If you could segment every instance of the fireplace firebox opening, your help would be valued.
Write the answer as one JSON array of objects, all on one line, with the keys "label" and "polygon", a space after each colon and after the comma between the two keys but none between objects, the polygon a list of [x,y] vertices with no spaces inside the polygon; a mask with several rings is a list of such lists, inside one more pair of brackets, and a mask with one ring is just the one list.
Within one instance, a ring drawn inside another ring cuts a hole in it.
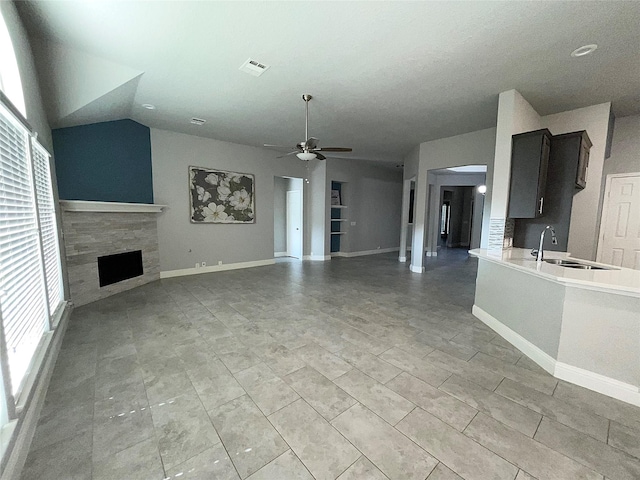
[{"label": "fireplace firebox opening", "polygon": [[98,263],[99,283],[101,287],[116,283],[128,279],[143,275],[142,250],[128,252],[98,257]]}]

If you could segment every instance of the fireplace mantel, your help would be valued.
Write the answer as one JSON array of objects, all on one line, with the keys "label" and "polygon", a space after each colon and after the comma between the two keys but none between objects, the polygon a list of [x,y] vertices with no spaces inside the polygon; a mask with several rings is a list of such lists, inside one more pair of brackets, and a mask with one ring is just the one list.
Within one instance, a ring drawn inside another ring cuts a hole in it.
[{"label": "fireplace mantel", "polygon": [[70,212],[93,212],[116,213],[161,213],[163,209],[167,207],[166,205],[153,204],[133,203],[106,202],[102,201],[67,200],[60,200],[60,204],[63,211]]}]

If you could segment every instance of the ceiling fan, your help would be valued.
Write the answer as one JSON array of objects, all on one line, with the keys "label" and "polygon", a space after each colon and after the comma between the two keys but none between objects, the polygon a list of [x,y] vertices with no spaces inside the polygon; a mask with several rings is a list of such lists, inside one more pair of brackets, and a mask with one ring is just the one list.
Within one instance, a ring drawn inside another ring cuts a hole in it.
[{"label": "ceiling fan", "polygon": [[[314,137],[309,137],[308,132],[309,108],[309,102],[313,97],[309,94],[303,94],[301,98],[305,101],[306,109],[305,134],[306,141],[297,143],[292,149],[292,151],[277,158],[281,158],[290,155],[295,154],[300,160],[307,161],[315,159],[324,160],[327,158],[320,152],[351,152],[353,148],[341,147],[318,147],[318,139]],[[265,144],[264,146],[268,148],[289,148],[284,146]]]}]

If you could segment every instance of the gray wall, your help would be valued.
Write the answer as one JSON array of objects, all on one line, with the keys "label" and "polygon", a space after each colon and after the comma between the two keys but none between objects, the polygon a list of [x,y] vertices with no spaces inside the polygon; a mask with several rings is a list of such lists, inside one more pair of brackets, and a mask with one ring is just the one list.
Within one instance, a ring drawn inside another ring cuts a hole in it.
[{"label": "gray wall", "polygon": [[[428,170],[475,164],[487,165],[486,180],[487,192],[484,201],[482,227],[482,247],[486,248],[488,241],[488,230],[493,184],[493,175],[496,141],[496,127],[491,128],[465,134],[431,141],[420,144],[419,157],[421,174],[426,176]],[[406,166],[407,158],[404,159]]]},{"label": "gray wall", "polygon": [[536,276],[488,261],[480,259],[478,263],[478,270],[476,284],[475,304],[486,312],[551,356],[557,358],[560,339],[565,289],[557,284]]},{"label": "gray wall", "polygon": [[603,206],[607,175],[614,174],[629,173],[640,172],[640,115],[634,115],[615,119],[611,151],[611,156],[604,160],[598,209],[598,224],[600,229],[600,221],[602,217],[602,210]]},{"label": "gray wall", "polygon": [[[277,154],[268,150],[156,129],[151,129],[154,194],[156,203],[168,205],[164,212],[158,215],[158,236],[161,271],[194,268],[196,262],[206,261],[208,265],[217,265],[220,260],[223,264],[272,259],[274,243],[274,175],[287,175],[305,178],[306,171],[304,163],[295,158],[275,159]],[[188,169],[189,165],[255,174],[255,192],[256,222],[252,224],[191,224],[189,218]]]},{"label": "gray wall", "polygon": [[[346,227],[347,234],[341,239],[341,252],[356,252],[388,248],[399,248],[402,199],[402,169],[391,165],[381,165],[366,161],[338,159],[327,159],[327,183],[329,189],[331,181],[343,182],[343,203],[348,205],[345,215],[349,220]],[[356,226],[350,226],[355,220]]]},{"label": "gray wall", "polygon": [[27,34],[20,20],[13,2],[4,1],[0,3],[0,10],[5,21],[12,41],[20,73],[25,101],[27,119],[30,124],[39,134],[38,140],[51,153],[53,153],[50,127],[47,120],[31,48]]},{"label": "gray wall", "polygon": [[587,183],[585,189],[577,192],[573,197],[567,251],[577,258],[591,260],[595,259],[599,231],[600,215],[601,183],[605,161],[604,157],[606,148],[610,119],[610,103],[604,103],[574,110],[541,117],[541,126],[549,129],[553,135],[578,131],[586,130],[593,145],[590,151]]},{"label": "gray wall", "polygon": [[574,366],[636,386],[640,386],[640,363],[637,356],[640,351],[640,324],[637,319],[640,311],[640,298],[577,288],[566,288],[562,330],[558,355],[558,361]]},{"label": "gray wall", "polygon": [[289,188],[290,179],[275,176],[274,179],[274,253],[287,252],[286,212],[286,193]]},{"label": "gray wall", "polygon": [[611,154],[610,158],[605,160],[603,170],[603,179],[602,183],[604,187],[607,174],[628,173],[640,171],[640,115],[636,115],[618,118],[616,118],[615,123]]},{"label": "gray wall", "polygon": [[[158,217],[158,237],[161,272],[194,268],[196,263],[206,262],[211,267],[221,261],[225,264],[272,259],[275,245],[274,218],[274,176],[306,178],[310,181],[304,184],[304,254],[318,259],[328,254],[329,185],[331,180],[348,182],[349,195],[353,200],[349,208],[350,219],[358,223],[349,235],[350,251],[372,250],[379,248],[397,247],[399,243],[401,188],[401,170],[353,160],[335,160],[303,162],[294,157],[276,159],[277,153],[263,149],[152,128],[151,135],[154,196],[156,203],[169,206]],[[192,224],[189,220],[189,197],[187,172],[190,165],[255,174],[256,210],[256,222],[252,224]]]},{"label": "gray wall", "polygon": [[307,172],[305,176],[309,182],[306,184],[304,200],[305,229],[306,237],[304,254],[309,255],[312,260],[323,260],[330,256],[330,250],[327,221],[329,214],[330,197],[327,184],[327,161],[311,161],[309,162],[299,162],[307,167]]}]

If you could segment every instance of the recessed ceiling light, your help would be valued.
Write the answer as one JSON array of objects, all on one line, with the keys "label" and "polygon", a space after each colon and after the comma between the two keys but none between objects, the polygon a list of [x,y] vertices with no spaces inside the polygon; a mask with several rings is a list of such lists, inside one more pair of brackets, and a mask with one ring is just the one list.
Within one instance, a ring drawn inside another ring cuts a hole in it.
[{"label": "recessed ceiling light", "polygon": [[196,125],[200,126],[204,124],[206,121],[206,120],[194,117],[190,121],[190,123]]},{"label": "recessed ceiling light", "polygon": [[585,56],[590,54],[596,50],[598,46],[595,44],[588,44],[590,45],[585,45],[574,50],[571,54],[572,57],[580,57]]},{"label": "recessed ceiling light", "polygon": [[154,110],[156,109],[155,105],[150,104],[146,103],[141,105],[143,106],[142,107],[149,110]]}]

